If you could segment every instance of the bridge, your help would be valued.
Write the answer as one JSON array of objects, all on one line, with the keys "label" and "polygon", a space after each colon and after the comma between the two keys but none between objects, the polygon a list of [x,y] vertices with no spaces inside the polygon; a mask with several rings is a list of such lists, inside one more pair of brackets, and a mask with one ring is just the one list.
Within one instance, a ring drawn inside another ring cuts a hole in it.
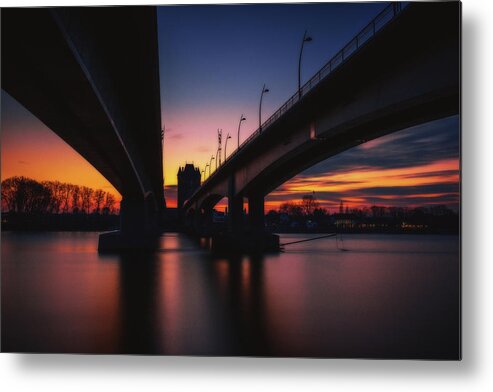
[{"label": "bridge", "polygon": [[160,216],[164,209],[160,94],[156,7],[66,7],[62,8],[46,8],[2,9],[1,18],[2,70],[2,88],[45,124],[93,165],[122,195],[120,232],[100,236],[100,251],[147,246],[147,241],[157,230]]},{"label": "bridge", "polygon": [[[243,207],[244,198],[248,199],[248,223],[245,229],[253,233],[264,230],[264,199],[266,195],[297,174],[321,161],[362,143],[418,124],[458,114],[460,107],[460,2],[426,3],[391,3],[364,28],[315,75],[252,134],[201,186],[184,204],[186,225],[199,231],[210,222],[213,208],[224,197],[228,197],[228,229],[231,234],[226,243],[244,236]],[[259,246],[259,240],[256,236],[254,242]]]}]

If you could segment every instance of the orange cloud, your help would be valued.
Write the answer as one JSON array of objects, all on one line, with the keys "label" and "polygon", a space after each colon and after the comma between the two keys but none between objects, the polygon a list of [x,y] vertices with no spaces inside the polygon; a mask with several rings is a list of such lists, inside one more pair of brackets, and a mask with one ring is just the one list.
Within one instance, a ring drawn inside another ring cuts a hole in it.
[{"label": "orange cloud", "polygon": [[[309,177],[301,175],[296,177],[271,193],[266,200],[266,210],[278,209],[281,204],[287,202],[297,202],[306,194],[311,194],[314,190],[319,203],[322,207],[331,209],[339,207],[340,198],[344,201],[344,205],[354,208],[367,206],[374,203],[375,199],[387,201],[391,204],[404,200],[408,201],[407,206],[414,207],[424,204],[443,204],[445,198],[458,200],[459,196],[457,192],[417,192],[406,194],[398,191],[399,188],[449,184],[457,184],[459,180],[459,160],[455,158],[436,161],[427,164],[400,168],[392,168],[354,167],[342,171]],[[377,195],[365,196],[365,189],[385,188],[390,190]],[[335,195],[334,199],[330,199],[331,194]],[[391,190],[396,190],[395,195]]]},{"label": "orange cloud", "polygon": [[290,193],[303,192],[309,193],[315,190],[319,192],[345,192],[353,190],[377,187],[394,187],[427,185],[439,183],[456,183],[459,179],[459,164],[458,159],[448,159],[424,165],[411,167],[386,169],[364,168],[341,172],[333,174],[320,175],[308,178],[306,177],[296,177],[291,181],[285,184],[280,190],[275,192],[286,192]]}]

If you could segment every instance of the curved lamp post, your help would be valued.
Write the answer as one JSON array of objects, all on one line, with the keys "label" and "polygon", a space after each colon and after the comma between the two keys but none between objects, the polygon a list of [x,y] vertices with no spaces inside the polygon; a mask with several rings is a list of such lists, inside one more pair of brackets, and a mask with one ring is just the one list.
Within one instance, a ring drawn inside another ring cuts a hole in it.
[{"label": "curved lamp post", "polygon": [[298,94],[300,99],[302,94],[301,91],[301,63],[303,50],[305,42],[311,42],[312,40],[313,39],[309,36],[307,36],[307,31],[305,30],[302,42],[299,56],[298,71]]},{"label": "curved lamp post", "polygon": [[260,98],[259,111],[259,130],[261,133],[261,114],[262,102],[264,93],[268,93],[270,91],[267,87],[266,89],[266,85],[264,83],[262,90]]},{"label": "curved lamp post", "polygon": [[217,130],[218,134],[218,147],[216,152],[215,161],[216,164],[215,167],[216,172],[219,165],[220,167],[221,161],[221,153],[220,155],[221,149],[222,132],[222,128]]},{"label": "curved lamp post", "polygon": [[209,178],[211,174],[212,161],[216,158],[213,156],[212,155],[210,160],[209,167]]},{"label": "curved lamp post", "polygon": [[243,114],[240,117],[239,123],[238,126],[238,138],[237,136],[238,148],[237,146],[238,150],[240,146],[240,133],[241,123],[246,120],[246,119]]},{"label": "curved lamp post", "polygon": [[224,162],[226,162],[227,144],[229,139],[231,139],[231,137],[229,133],[228,133],[225,141],[224,156]]},{"label": "curved lamp post", "polygon": [[206,164],[204,170],[204,181],[205,181],[207,173],[207,169],[209,166],[209,164]]}]

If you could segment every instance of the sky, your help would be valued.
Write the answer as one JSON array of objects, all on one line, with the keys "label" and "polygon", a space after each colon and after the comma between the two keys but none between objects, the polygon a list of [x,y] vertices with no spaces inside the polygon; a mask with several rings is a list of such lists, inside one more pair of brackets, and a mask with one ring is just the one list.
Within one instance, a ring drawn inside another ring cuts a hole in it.
[{"label": "sky", "polygon": [[[229,133],[233,136],[228,142],[227,155],[233,152],[238,142],[236,135],[240,114],[248,119],[242,123],[240,143],[258,128],[258,107],[260,93],[264,82],[270,91],[264,98],[262,109],[264,121],[297,90],[297,69],[300,44],[305,28],[314,40],[305,46],[302,64],[302,81],[306,81],[314,74],[386,5],[381,3],[332,4],[241,5],[219,6],[163,6],[158,8],[158,22],[162,119],[165,130],[164,166],[167,206],[176,206],[176,174],[180,165],[191,162],[203,169],[217,149],[217,129],[221,128],[225,137]],[[459,201],[459,120],[457,116],[400,131],[357,147],[324,161],[300,174],[270,194],[266,199],[266,209],[277,208],[280,203],[301,199],[307,193],[314,194],[324,207],[331,209],[337,208],[341,199],[350,207],[377,205],[413,206],[445,204],[457,210]],[[1,179],[16,175],[23,175],[39,180],[56,180],[105,189],[120,197],[108,181],[57,136],[2,90]]]}]

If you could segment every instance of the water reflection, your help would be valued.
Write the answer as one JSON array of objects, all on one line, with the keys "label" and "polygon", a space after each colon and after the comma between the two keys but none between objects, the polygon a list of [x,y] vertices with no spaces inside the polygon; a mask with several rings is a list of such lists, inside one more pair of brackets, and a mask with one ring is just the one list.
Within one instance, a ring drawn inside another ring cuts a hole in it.
[{"label": "water reflection", "polygon": [[190,355],[323,356],[353,357],[456,358],[459,350],[459,265],[457,237],[435,237],[363,236],[345,239],[350,252],[338,252],[331,242],[293,247],[285,253],[260,257],[215,258],[187,237],[176,234],[167,234],[161,238],[161,252],[120,255],[99,255],[96,249],[97,235],[92,233],[50,233],[36,234],[2,233],[2,351],[126,353]]},{"label": "water reflection", "polygon": [[[105,256],[104,262],[118,265],[118,305],[120,322],[118,330],[119,342],[118,352],[129,353],[211,355],[270,355],[265,329],[265,301],[263,290],[263,257],[214,258],[197,248],[185,237],[168,235],[163,240],[162,247],[164,251],[151,254],[128,254],[120,256]],[[191,256],[182,249],[193,249]]]},{"label": "water reflection", "polygon": [[214,271],[213,284],[216,288],[216,296],[220,301],[220,306],[227,328],[225,336],[228,340],[229,344],[228,354],[241,355],[255,355],[259,356],[271,354],[266,336],[266,327],[265,307],[266,303],[264,285],[264,260],[262,256],[248,257],[237,257],[226,259],[216,259],[210,264]]},{"label": "water reflection", "polygon": [[156,343],[157,316],[155,311],[156,307],[156,290],[158,278],[158,268],[155,254],[130,254],[119,256],[118,265],[119,270],[118,279],[120,319],[120,348],[123,353],[158,353],[159,348]]}]

